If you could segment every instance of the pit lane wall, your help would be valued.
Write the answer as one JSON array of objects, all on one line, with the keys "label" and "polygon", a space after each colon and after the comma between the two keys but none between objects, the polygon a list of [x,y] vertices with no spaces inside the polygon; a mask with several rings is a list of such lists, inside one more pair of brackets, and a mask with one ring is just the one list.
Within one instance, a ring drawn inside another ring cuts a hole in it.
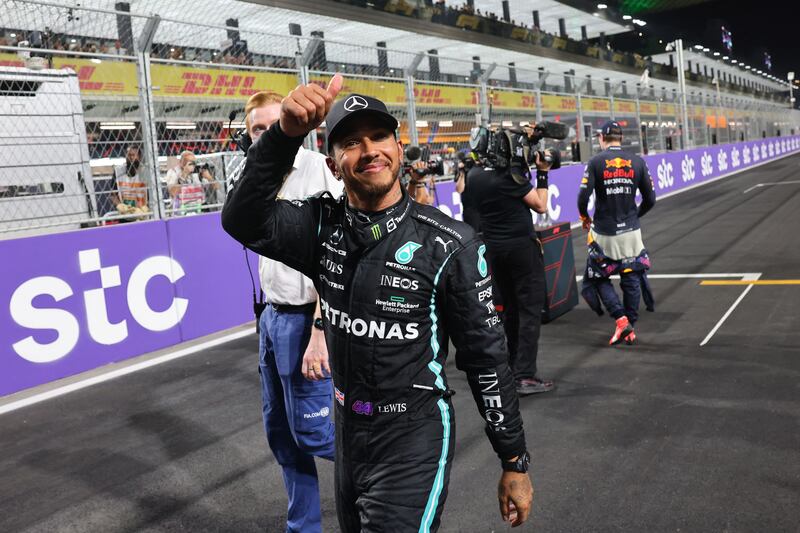
[{"label": "pit lane wall", "polygon": [[[676,192],[691,186],[706,182],[800,151],[800,136],[795,135],[713,146],[646,156],[644,157],[656,188],[657,197]],[[549,183],[549,216],[555,222],[578,222],[577,196],[585,165],[577,164],[551,171]],[[436,185],[436,196],[439,209],[451,216],[462,221],[462,204],[454,183],[442,183]],[[593,197],[588,208],[593,210]]]},{"label": "pit lane wall", "polygon": [[[233,327],[252,320],[252,291],[242,248],[222,231],[218,213],[156,221],[140,222],[58,234],[0,241],[0,397]],[[646,157],[659,196],[757,165],[800,150],[800,135],[718,146]],[[555,221],[577,221],[576,199],[584,165],[576,165],[552,172],[550,183],[550,216]],[[461,201],[452,183],[437,186],[440,210],[461,219]],[[256,257],[250,253],[250,262],[255,276]]]}]

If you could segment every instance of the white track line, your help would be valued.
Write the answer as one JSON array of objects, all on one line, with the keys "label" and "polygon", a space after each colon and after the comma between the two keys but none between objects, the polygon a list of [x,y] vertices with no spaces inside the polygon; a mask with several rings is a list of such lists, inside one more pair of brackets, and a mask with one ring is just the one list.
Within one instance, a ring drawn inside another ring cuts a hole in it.
[{"label": "white track line", "polygon": [[767,183],[760,183],[749,188],[744,191],[743,194],[747,193],[754,189],[761,187],[770,186],[781,185],[800,184],[800,180],[794,180],[790,181],[779,182]]},{"label": "white track line", "polygon": [[233,333],[181,349],[137,363],[97,375],[8,403],[0,406],[0,415],[7,413],[50,399],[104,382],[151,367],[205,350],[255,333],[255,326],[247,329]]},{"label": "white track line", "polygon": [[[692,279],[715,278],[727,278],[750,279],[749,276],[760,276],[760,274],[754,273],[692,273],[688,274],[647,274],[648,279]],[[581,282],[583,279],[583,275],[576,276],[576,281]],[[611,279],[619,279],[619,275],[613,275]],[[757,277],[753,279],[758,279]]]},{"label": "white track line", "polygon": [[[700,346],[706,345],[735,309],[753,287],[753,285],[748,285],[740,295],[705,338],[700,344]],[[742,277],[742,281],[754,281],[760,278],[761,274],[749,274]]]}]

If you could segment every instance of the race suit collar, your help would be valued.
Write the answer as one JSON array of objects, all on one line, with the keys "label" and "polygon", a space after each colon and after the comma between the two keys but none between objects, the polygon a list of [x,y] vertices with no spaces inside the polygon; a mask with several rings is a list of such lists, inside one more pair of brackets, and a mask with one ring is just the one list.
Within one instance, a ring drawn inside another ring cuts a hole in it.
[{"label": "race suit collar", "polygon": [[407,215],[411,204],[408,194],[401,188],[402,197],[396,204],[384,210],[374,213],[368,213],[351,208],[345,200],[345,218],[348,225],[359,244],[366,246],[375,244],[395,230]]}]

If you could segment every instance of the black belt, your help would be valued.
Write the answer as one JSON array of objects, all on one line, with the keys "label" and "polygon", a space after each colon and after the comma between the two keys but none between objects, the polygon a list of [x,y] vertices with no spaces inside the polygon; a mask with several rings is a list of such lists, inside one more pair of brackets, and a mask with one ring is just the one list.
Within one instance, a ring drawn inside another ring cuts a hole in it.
[{"label": "black belt", "polygon": [[275,312],[290,313],[313,313],[316,307],[316,303],[311,303],[307,304],[298,305],[280,304],[269,304]]}]

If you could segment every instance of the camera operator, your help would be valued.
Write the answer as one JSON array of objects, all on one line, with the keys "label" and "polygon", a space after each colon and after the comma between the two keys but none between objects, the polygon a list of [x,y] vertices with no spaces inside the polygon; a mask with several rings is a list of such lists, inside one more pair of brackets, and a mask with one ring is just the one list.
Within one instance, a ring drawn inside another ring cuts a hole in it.
[{"label": "camera operator", "polygon": [[216,190],[219,186],[210,171],[209,167],[205,165],[198,167],[196,157],[193,152],[186,150],[180,153],[179,165],[167,171],[166,182],[169,194],[172,200],[173,210],[182,214],[189,212],[199,212],[202,205],[206,201],[206,190]]},{"label": "camera operator", "polygon": [[432,205],[434,201],[434,197],[431,193],[433,176],[428,174],[428,164],[424,161],[418,160],[411,163],[408,174],[410,178],[407,184],[407,192],[412,199],[421,204],[428,205]]},{"label": "camera operator", "polygon": [[469,186],[463,189],[474,201],[480,216],[480,225],[487,248],[487,254],[495,284],[504,306],[504,325],[508,341],[509,354],[518,394],[525,395],[546,392],[554,388],[553,381],[542,379],[537,375],[537,359],[542,309],[545,302],[546,288],[542,246],[535,233],[530,209],[540,213],[547,213],[548,175],[554,154],[548,151],[535,153],[536,187],[530,184],[527,163],[523,163],[525,179],[515,180],[511,168],[494,168],[477,164],[465,178]]}]

